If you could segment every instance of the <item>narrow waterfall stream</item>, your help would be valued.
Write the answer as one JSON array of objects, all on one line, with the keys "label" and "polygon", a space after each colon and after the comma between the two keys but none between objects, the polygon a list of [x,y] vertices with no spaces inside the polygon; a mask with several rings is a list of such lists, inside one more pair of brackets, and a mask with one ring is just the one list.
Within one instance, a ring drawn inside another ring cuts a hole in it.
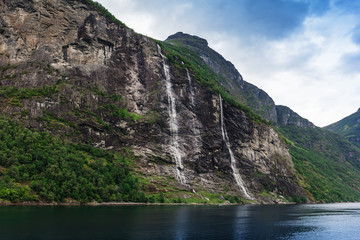
[{"label": "narrow waterfall stream", "polygon": [[166,89],[168,100],[169,107],[168,108],[169,118],[169,122],[171,137],[171,142],[170,146],[171,152],[175,160],[176,168],[176,172],[178,180],[183,184],[186,184],[186,180],[183,171],[184,169],[182,161],[182,157],[179,149],[179,145],[178,126],[177,115],[175,101],[175,94],[173,91],[172,86],[169,66],[166,61],[166,57],[161,53],[161,48],[158,44],[158,51],[162,59],[163,63],[163,67],[166,79]]},{"label": "narrow waterfall stream", "polygon": [[186,70],[187,76],[189,83],[190,97],[191,105],[194,106],[194,90],[192,84],[192,80],[189,73],[189,71],[186,67]]},{"label": "narrow waterfall stream", "polygon": [[222,137],[228,149],[230,156],[232,172],[233,172],[233,176],[237,184],[242,192],[247,199],[252,199],[252,198],[248,193],[245,186],[238,169],[237,170],[235,158],[233,153],[231,149],[231,146],[229,140],[224,122],[223,111],[222,98],[219,94],[220,102],[220,114]]}]

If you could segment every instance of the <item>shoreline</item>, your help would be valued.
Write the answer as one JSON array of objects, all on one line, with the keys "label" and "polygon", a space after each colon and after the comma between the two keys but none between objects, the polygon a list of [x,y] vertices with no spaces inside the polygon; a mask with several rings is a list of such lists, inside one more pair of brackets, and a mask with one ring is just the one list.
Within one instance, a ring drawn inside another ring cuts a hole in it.
[{"label": "shoreline", "polygon": [[[72,206],[76,207],[77,206],[235,206],[250,205],[248,204],[241,204],[225,203],[213,204],[191,203],[155,203],[123,202],[107,202],[99,203],[95,202],[85,203],[73,202],[63,203],[59,203],[53,202],[55,203],[39,202],[0,202],[0,206]],[[252,205],[258,205],[256,204],[249,204]]]},{"label": "shoreline", "polygon": [[[152,203],[130,202],[102,202],[104,203],[90,202],[89,203],[71,202],[59,203],[55,202],[51,203],[45,202],[12,202],[0,201],[0,207],[5,206],[37,206],[41,207],[52,206],[67,206],[71,207],[72,206],[76,207],[81,206],[95,206],[93,207],[100,206],[255,206],[278,205],[300,205],[302,204],[290,203],[270,203],[266,204],[262,203],[263,204],[253,203],[254,204],[249,203],[245,204],[227,203],[208,204],[200,203]],[[322,203],[317,203],[312,202],[308,203],[302,203],[305,204],[331,204],[352,203],[360,203],[358,202],[344,202]]]}]

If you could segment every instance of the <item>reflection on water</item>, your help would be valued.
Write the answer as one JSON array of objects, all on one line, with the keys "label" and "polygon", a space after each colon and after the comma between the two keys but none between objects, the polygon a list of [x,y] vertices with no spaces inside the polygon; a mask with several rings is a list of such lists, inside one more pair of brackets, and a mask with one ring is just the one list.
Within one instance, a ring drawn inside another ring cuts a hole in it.
[{"label": "reflection on water", "polygon": [[277,205],[265,206],[139,206],[103,207],[0,207],[0,239],[307,239],[360,239],[360,204],[324,204],[322,205],[291,205],[281,206]]},{"label": "reflection on water", "polygon": [[189,208],[179,208],[177,212],[174,217],[175,219],[175,224],[174,226],[176,234],[175,233],[175,238],[178,239],[186,239],[187,234],[188,236],[187,230],[188,228],[187,224],[189,217],[190,219],[189,212]]}]

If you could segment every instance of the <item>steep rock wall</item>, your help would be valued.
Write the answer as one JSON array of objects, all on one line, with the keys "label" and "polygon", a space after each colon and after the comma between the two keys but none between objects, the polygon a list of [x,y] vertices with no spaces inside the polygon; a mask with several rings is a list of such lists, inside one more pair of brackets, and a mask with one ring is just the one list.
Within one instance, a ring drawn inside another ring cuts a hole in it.
[{"label": "steep rock wall", "polygon": [[[194,74],[191,70],[173,65],[160,54],[157,44],[152,40],[118,24],[114,23],[94,9],[84,1],[50,0],[38,1],[10,1],[0,0],[0,35],[1,97],[0,109],[2,113],[22,120],[27,126],[43,129],[73,141],[79,141],[110,150],[123,151],[130,148],[138,158],[137,167],[140,174],[152,179],[156,176],[167,176],[171,184],[185,190],[200,189],[216,192],[228,192],[248,198],[238,187],[233,176],[233,168],[227,146],[222,137],[220,100],[219,95],[213,92],[207,87],[192,80]],[[302,195],[303,191],[298,183],[287,147],[275,131],[267,125],[254,123],[240,110],[223,101],[223,118],[237,169],[251,198],[262,199],[260,193],[264,191],[286,196]],[[173,144],[174,133],[170,126],[171,103],[175,109],[178,135],[177,144]],[[164,70],[164,64],[168,66],[174,103],[169,102],[166,74]],[[182,166],[176,163],[173,148],[175,147],[181,156]],[[186,180],[182,183],[176,177],[179,170]],[[269,201],[265,198],[260,201]]]}]

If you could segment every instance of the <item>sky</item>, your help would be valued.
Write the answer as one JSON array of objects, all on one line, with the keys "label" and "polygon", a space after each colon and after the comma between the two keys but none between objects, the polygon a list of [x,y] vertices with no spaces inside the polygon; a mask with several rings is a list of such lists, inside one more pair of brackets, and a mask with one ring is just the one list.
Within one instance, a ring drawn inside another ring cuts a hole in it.
[{"label": "sky", "polygon": [[276,104],[288,106],[303,117],[322,127],[335,122],[357,111],[360,107],[360,0],[180,0],[97,0],[120,20],[135,31],[159,40],[165,40],[168,36],[180,31],[201,37],[206,39],[211,47],[234,64],[245,80],[264,90],[272,97]]}]

